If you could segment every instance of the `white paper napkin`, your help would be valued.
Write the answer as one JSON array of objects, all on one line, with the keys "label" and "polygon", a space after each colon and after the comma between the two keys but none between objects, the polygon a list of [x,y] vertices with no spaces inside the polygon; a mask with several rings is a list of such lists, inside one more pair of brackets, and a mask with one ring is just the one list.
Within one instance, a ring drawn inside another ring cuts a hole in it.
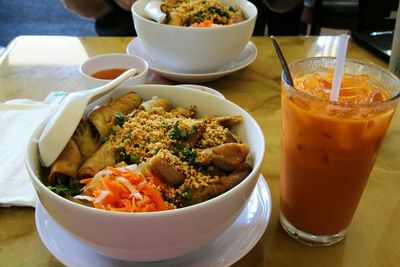
[{"label": "white paper napkin", "polygon": [[24,159],[25,148],[30,137],[36,127],[53,112],[66,94],[66,92],[53,92],[42,102],[37,102],[27,99],[17,99],[8,101],[0,104],[0,206],[6,207],[13,206],[36,206],[37,197],[29,176],[25,168]]}]

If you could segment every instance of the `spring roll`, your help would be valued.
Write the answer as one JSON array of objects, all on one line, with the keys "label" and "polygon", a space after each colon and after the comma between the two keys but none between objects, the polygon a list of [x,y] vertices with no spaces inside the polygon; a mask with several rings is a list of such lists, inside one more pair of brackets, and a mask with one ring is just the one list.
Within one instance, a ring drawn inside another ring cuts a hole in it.
[{"label": "spring roll", "polygon": [[50,185],[54,184],[59,179],[62,183],[66,183],[70,179],[78,179],[78,171],[81,164],[81,154],[76,143],[71,139],[61,153],[55,162],[51,165],[50,173],[48,178],[48,182]]},{"label": "spring roll", "polygon": [[182,116],[186,118],[193,118],[195,116],[196,112],[196,108],[194,107],[187,108],[185,107],[176,107],[169,112],[172,114],[178,116]]},{"label": "spring roll", "polygon": [[154,108],[162,107],[164,110],[168,112],[171,110],[172,106],[170,100],[163,98],[153,97],[153,98],[149,100],[142,103],[139,107],[139,109],[144,110],[147,112],[149,112]]},{"label": "spring roll", "polygon": [[82,160],[82,162],[86,161],[89,157],[91,157],[101,144],[100,145],[99,135],[95,132],[93,131],[92,127],[89,122],[85,120],[81,120],[79,124],[72,137],[72,139],[76,144],[81,154]]},{"label": "spring roll", "polygon": [[114,149],[109,141],[107,141],[89,158],[84,162],[79,170],[79,174],[78,175],[79,179],[94,177],[95,174],[104,168],[108,166],[114,166],[116,163],[116,158],[114,153]]},{"label": "spring roll", "polygon": [[141,97],[136,93],[135,92],[131,92],[129,93],[124,95],[112,101],[111,106],[114,111],[121,113],[126,115],[133,111],[133,110],[138,108],[142,101]]},{"label": "spring roll", "polygon": [[101,107],[92,111],[89,115],[88,120],[95,128],[99,132],[100,136],[100,140],[103,140],[110,135],[113,124],[113,121],[116,114],[119,113],[126,115],[138,108],[142,101],[140,96],[134,92],[130,92],[112,101],[109,105]]}]

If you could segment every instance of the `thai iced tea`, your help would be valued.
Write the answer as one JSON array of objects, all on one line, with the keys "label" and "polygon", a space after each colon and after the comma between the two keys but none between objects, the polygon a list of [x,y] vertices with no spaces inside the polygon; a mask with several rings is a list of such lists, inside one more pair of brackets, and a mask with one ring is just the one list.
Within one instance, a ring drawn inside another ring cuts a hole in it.
[{"label": "thai iced tea", "polygon": [[[396,108],[399,82],[396,77],[388,73],[384,74],[394,82],[387,80],[382,82],[377,74],[385,71],[377,67],[372,67],[373,72],[364,66],[362,71],[356,66],[354,71],[343,76],[338,102],[330,102],[329,98],[333,77],[333,69],[328,67],[319,67],[313,62],[313,69],[308,66],[307,60],[319,61],[317,57],[291,64],[295,84],[293,88],[282,79],[282,93],[281,188],[281,222],[284,229],[293,236],[311,245],[328,245],[338,242],[344,237],[366,184],[381,144]],[[294,64],[305,64],[299,72]],[[346,62],[354,65],[361,64],[356,62]]]}]

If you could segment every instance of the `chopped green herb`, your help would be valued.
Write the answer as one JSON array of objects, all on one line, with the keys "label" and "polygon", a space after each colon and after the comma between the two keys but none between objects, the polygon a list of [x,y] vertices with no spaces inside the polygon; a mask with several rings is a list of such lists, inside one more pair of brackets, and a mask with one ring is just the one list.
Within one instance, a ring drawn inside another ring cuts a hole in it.
[{"label": "chopped green herb", "polygon": [[184,147],[179,153],[179,158],[187,163],[202,173],[206,175],[208,174],[208,172],[206,168],[196,161],[197,151],[194,149],[188,147]]},{"label": "chopped green herb", "polygon": [[128,133],[124,138],[124,140],[128,139],[132,139],[132,137],[131,133]]},{"label": "chopped green herb", "polygon": [[178,121],[173,125],[173,129],[170,132],[170,138],[174,140],[180,141],[184,141],[186,140],[193,134],[197,131],[197,126],[193,126],[191,130],[190,131],[186,131],[180,128],[179,126],[179,122]]},{"label": "chopped green herb", "polygon": [[169,130],[170,128],[171,130],[171,124],[170,126],[167,122],[163,121],[162,123],[161,121],[161,126]]},{"label": "chopped green herb", "polygon": [[164,22],[166,24],[168,24],[169,23],[171,19],[171,15],[169,11],[167,11],[165,12],[166,16]]},{"label": "chopped green herb", "polygon": [[68,185],[64,185],[60,180],[61,179],[57,179],[56,185],[52,186],[47,186],[47,188],[59,195],[64,197],[68,197],[77,195],[81,193],[82,191],[83,186],[78,180],[74,179],[69,179]]},{"label": "chopped green herb", "polygon": [[129,154],[129,163],[127,162],[125,163],[130,164],[134,164],[139,162],[140,158],[140,156],[135,154]]},{"label": "chopped green herb", "polygon": [[114,150],[118,153],[124,153],[125,152],[125,148],[123,147],[119,147]]},{"label": "chopped green herb", "polygon": [[125,122],[126,116],[124,114],[120,113],[116,113],[115,118],[115,125],[119,125],[121,128]]},{"label": "chopped green herb", "polygon": [[188,200],[192,200],[193,198],[193,193],[191,188],[187,186],[182,190],[181,195],[182,197]]},{"label": "chopped green herb", "polygon": [[187,133],[181,129],[179,127],[179,121],[177,121],[173,126],[173,128],[170,133],[170,138],[174,140],[186,140],[188,137]]},{"label": "chopped green herb", "polygon": [[100,141],[100,143],[104,144],[105,143],[108,141],[108,137],[101,136]]},{"label": "chopped green herb", "polygon": [[115,126],[115,125],[111,127],[111,135],[115,135],[118,129],[117,126]]},{"label": "chopped green herb", "polygon": [[193,18],[191,14],[190,13],[183,23],[183,26],[190,26],[192,24]]},{"label": "chopped green herb", "polygon": [[116,161],[119,162],[125,161],[126,155],[125,148],[123,147],[119,147],[115,149],[115,153]]},{"label": "chopped green herb", "polygon": [[197,153],[198,152],[194,149],[190,149],[192,148],[185,147],[180,153],[180,158],[183,160],[187,162],[191,165],[195,165],[197,162],[195,160]]},{"label": "chopped green herb", "polygon": [[177,142],[175,145],[175,147],[179,150],[183,150],[186,146],[186,144],[185,143]]},{"label": "chopped green herb", "polygon": [[213,6],[209,7],[209,9],[210,13],[214,13],[224,17],[230,18],[230,14],[225,10],[224,10],[220,7],[216,6]]},{"label": "chopped green herb", "polygon": [[127,154],[124,147],[119,147],[114,150],[117,163],[118,162],[124,162],[127,164],[134,164],[139,162],[141,157],[139,156],[141,155],[133,154]]}]

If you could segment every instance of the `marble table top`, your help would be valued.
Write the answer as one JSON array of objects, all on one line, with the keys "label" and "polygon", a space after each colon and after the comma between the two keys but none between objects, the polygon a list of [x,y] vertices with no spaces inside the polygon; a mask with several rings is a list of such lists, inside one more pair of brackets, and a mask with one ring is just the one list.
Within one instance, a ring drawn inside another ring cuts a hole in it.
[{"label": "marble table top", "polygon": [[[345,240],[331,247],[321,248],[311,248],[293,241],[281,228],[279,222],[280,131],[281,110],[280,105],[280,82],[281,68],[269,37],[253,37],[252,41],[257,47],[258,55],[255,61],[247,67],[226,77],[202,84],[217,90],[249,112],[259,123],[265,135],[267,148],[262,172],[270,188],[272,196],[272,215],[268,226],[262,237],[252,250],[237,262],[233,266],[331,266],[335,267],[356,266],[398,266],[400,261],[400,116],[398,112],[394,117],[347,236]],[[127,45],[133,38],[108,37],[22,36],[14,40],[0,57],[0,102],[16,98],[29,98],[35,100],[43,100],[50,92],[55,90],[74,91],[84,89],[84,82],[78,71],[79,64],[89,57],[99,54],[117,52],[124,53]],[[39,238],[34,221],[35,212],[33,208],[12,207],[0,209],[0,266],[63,266],[60,262],[48,251]],[[331,36],[295,37],[277,37],[288,62],[301,58],[313,56],[334,56],[339,37]],[[388,64],[350,40],[347,56],[368,61],[386,68]],[[154,73],[150,73],[149,83],[177,83],[162,79]]]}]

